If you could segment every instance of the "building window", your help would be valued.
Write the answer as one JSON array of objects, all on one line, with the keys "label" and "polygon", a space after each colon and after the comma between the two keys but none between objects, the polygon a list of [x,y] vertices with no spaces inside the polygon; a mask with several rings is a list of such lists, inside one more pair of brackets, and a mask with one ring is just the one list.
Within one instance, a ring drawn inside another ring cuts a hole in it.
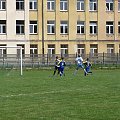
[{"label": "building window", "polygon": [[[24,58],[25,52],[25,45],[23,44],[19,44],[16,46],[22,47],[22,55]],[[19,58],[21,54],[21,53],[20,49],[17,49],[17,54]]]},{"label": "building window", "polygon": [[54,34],[55,32],[55,21],[47,21],[47,33],[50,34]]},{"label": "building window", "polygon": [[110,54],[114,53],[114,44],[107,44],[107,53]]},{"label": "building window", "polygon": [[0,34],[6,34],[6,20],[0,20]]},{"label": "building window", "polygon": [[29,31],[30,29],[30,34],[37,34],[37,21],[30,21],[29,27],[30,27]]},{"label": "building window", "polygon": [[68,9],[68,4],[67,0],[60,0],[60,11],[67,11]]},{"label": "building window", "polygon": [[118,10],[120,13],[120,0],[118,0]]},{"label": "building window", "polygon": [[16,0],[16,10],[24,10],[24,0]]},{"label": "building window", "polygon": [[90,34],[97,34],[97,22],[95,21],[91,21],[90,24]]},{"label": "building window", "polygon": [[118,22],[118,32],[120,35],[120,22]]},{"label": "building window", "polygon": [[60,47],[61,51],[61,56],[68,56],[68,44],[61,44],[61,49]]},{"label": "building window", "polygon": [[30,47],[30,55],[38,55],[38,48],[37,44],[31,44]]},{"label": "building window", "polygon": [[37,10],[37,0],[30,0],[29,3],[29,9],[32,10]]},{"label": "building window", "polygon": [[109,21],[111,22],[106,22],[106,34],[113,34],[113,30],[114,30],[113,26],[113,22]]},{"label": "building window", "polygon": [[98,45],[96,44],[90,44],[90,54],[93,55],[97,55],[98,51]]},{"label": "building window", "polygon": [[[6,44],[0,44],[0,57],[3,57],[3,56],[7,55],[7,48],[4,47],[3,46],[6,46]],[[3,48],[2,47],[3,47]]]},{"label": "building window", "polygon": [[82,21],[77,21],[77,34],[84,34],[84,22]]},{"label": "building window", "polygon": [[77,53],[81,55],[84,54],[85,54],[85,44],[78,44],[77,47]]},{"label": "building window", "polygon": [[60,26],[60,33],[63,34],[68,34],[68,22],[66,21],[61,21]]},{"label": "building window", "polygon": [[89,7],[90,11],[96,11],[97,9],[97,0],[89,0]]},{"label": "building window", "polygon": [[106,0],[106,11],[113,11],[113,0]]},{"label": "building window", "polygon": [[55,0],[47,0],[47,10],[50,11],[54,11],[55,9]]},{"label": "building window", "polygon": [[55,55],[55,45],[53,44],[49,44],[48,47],[48,57],[54,57]]},{"label": "building window", "polygon": [[77,0],[77,11],[84,11],[84,0]]},{"label": "building window", "polygon": [[24,20],[16,20],[16,34],[24,34]]},{"label": "building window", "polygon": [[6,8],[6,0],[0,0],[0,10],[5,10]]}]

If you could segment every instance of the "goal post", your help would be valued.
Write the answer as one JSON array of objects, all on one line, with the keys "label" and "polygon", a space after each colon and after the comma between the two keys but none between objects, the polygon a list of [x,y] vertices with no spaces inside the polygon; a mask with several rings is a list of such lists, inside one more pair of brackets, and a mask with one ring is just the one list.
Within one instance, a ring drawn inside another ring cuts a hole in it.
[{"label": "goal post", "polygon": [[19,48],[20,52],[20,75],[23,75],[23,64],[22,60],[23,62],[22,53],[22,46],[0,46],[0,56],[4,55],[3,56],[5,55],[3,54],[9,55],[9,53],[6,53],[8,52],[4,50],[7,49],[5,50],[9,49],[9,50],[13,48],[14,49],[16,49],[16,51],[12,53],[15,54],[16,53],[17,55],[17,51]]}]

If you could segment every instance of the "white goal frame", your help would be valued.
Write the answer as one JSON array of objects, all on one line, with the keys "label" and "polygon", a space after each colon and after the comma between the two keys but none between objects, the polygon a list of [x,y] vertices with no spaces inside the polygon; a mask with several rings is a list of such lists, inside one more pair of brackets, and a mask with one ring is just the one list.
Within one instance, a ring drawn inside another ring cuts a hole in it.
[{"label": "white goal frame", "polygon": [[0,46],[0,48],[7,48],[5,49],[10,48],[18,48],[15,50],[20,49],[20,75],[23,75],[23,65],[22,60],[23,62],[22,55],[22,46]]}]

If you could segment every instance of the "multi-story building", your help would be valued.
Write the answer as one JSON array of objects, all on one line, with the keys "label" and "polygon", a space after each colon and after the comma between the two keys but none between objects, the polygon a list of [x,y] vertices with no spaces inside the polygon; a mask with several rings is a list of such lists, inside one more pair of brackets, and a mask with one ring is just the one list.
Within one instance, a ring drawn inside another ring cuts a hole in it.
[{"label": "multi-story building", "polygon": [[[82,54],[83,53],[87,54],[92,53],[120,53],[120,0],[0,0],[0,46],[22,46],[23,50],[23,54],[63,54],[74,54],[78,53]],[[2,53],[6,53],[5,49],[0,48],[2,51]],[[8,50],[7,53],[11,53]]]}]

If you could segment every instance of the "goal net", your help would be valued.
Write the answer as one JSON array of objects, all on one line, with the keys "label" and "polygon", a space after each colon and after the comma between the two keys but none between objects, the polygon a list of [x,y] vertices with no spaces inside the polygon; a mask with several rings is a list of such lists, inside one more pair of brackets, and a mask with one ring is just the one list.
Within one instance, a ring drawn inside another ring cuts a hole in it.
[{"label": "goal net", "polygon": [[23,75],[22,60],[23,62],[22,57],[22,47],[20,46],[0,46],[0,66],[1,74],[3,73],[7,75],[14,74],[18,73],[19,75]]}]

